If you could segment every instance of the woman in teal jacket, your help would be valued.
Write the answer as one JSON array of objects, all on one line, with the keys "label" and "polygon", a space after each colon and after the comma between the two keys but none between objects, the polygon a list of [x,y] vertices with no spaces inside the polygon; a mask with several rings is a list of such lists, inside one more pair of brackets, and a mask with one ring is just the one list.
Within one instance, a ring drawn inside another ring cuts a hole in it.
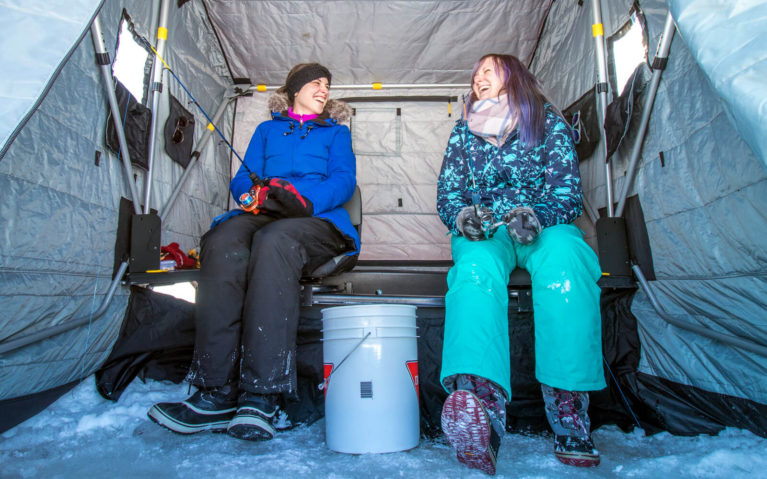
[{"label": "woman in teal jacket", "polygon": [[536,378],[541,382],[547,417],[555,433],[555,455],[567,465],[592,466],[600,463],[590,435],[587,391],[605,388],[601,350],[601,323],[598,280],[601,274],[596,256],[583,239],[579,229],[571,224],[582,211],[582,196],[577,159],[570,128],[543,96],[535,78],[514,56],[493,54],[482,57],[475,66],[465,117],[457,123],[448,142],[438,183],[437,206],[441,219],[452,233],[451,243],[454,266],[449,271],[441,381],[450,395],[443,406],[442,427],[462,463],[494,474],[498,447],[505,428],[505,403],[511,399],[507,281],[516,265],[527,269],[531,275],[534,306]]},{"label": "woman in teal jacket", "polygon": [[242,165],[230,185],[231,193],[241,207],[220,217],[201,241],[201,267],[195,314],[196,337],[194,358],[188,378],[199,390],[184,402],[155,404],[148,414],[154,421],[176,432],[187,434],[205,430],[224,431],[237,438],[252,440],[270,440],[276,432],[273,423],[280,395],[294,394],[296,390],[296,338],[299,315],[300,279],[303,273],[311,271],[340,254],[354,254],[360,249],[359,238],[343,205],[353,194],[356,184],[356,166],[349,129],[339,123],[349,118],[350,109],[346,104],[328,99],[331,74],[322,64],[299,64],[290,71],[284,84],[268,102],[273,118],[260,124],[252,137]]}]

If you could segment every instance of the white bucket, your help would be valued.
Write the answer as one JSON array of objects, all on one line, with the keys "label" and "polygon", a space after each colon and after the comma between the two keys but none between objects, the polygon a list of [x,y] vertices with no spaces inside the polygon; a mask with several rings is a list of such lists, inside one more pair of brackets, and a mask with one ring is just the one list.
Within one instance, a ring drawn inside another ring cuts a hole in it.
[{"label": "white bucket", "polygon": [[326,443],[329,449],[339,452],[356,454],[393,452],[411,449],[418,445],[420,434],[418,390],[418,374],[415,305],[360,305],[335,307],[323,309],[323,341]]}]

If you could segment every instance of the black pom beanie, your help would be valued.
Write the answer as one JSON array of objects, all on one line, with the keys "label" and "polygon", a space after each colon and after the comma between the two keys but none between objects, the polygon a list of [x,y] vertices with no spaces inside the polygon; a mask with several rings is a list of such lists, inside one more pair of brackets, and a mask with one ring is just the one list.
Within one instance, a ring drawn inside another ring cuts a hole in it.
[{"label": "black pom beanie", "polygon": [[291,103],[295,96],[304,85],[319,78],[327,78],[329,85],[331,80],[331,74],[327,68],[317,63],[310,63],[295,72],[286,79],[285,90]]}]

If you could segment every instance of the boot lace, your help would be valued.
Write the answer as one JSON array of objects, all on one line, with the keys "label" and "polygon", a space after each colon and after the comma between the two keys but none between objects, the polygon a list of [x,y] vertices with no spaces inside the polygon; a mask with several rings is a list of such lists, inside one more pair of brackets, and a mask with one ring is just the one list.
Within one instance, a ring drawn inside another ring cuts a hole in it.
[{"label": "boot lace", "polygon": [[557,417],[561,424],[582,432],[585,437],[589,437],[589,431],[583,422],[579,410],[579,406],[580,399],[577,393],[559,389],[554,389],[554,394],[558,408],[558,412]]},{"label": "boot lace", "polygon": [[478,398],[490,416],[494,427],[500,435],[505,428],[505,402],[502,396],[493,383],[486,379],[475,376],[469,376],[473,387],[473,392]]}]

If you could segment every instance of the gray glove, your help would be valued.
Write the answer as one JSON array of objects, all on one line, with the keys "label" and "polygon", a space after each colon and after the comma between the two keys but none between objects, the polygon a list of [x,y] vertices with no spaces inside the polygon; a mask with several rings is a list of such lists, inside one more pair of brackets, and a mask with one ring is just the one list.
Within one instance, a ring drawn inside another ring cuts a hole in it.
[{"label": "gray glove", "polygon": [[507,229],[508,233],[513,240],[523,245],[527,245],[533,243],[541,233],[542,228],[540,223],[533,210],[528,207],[517,207],[503,215],[503,221],[507,223]]},{"label": "gray glove", "polygon": [[467,206],[462,209],[456,217],[455,223],[460,234],[469,240],[476,241],[487,239],[482,227],[482,219],[492,218],[492,210],[486,207],[479,207],[479,212],[480,216],[477,216],[474,206]]}]

